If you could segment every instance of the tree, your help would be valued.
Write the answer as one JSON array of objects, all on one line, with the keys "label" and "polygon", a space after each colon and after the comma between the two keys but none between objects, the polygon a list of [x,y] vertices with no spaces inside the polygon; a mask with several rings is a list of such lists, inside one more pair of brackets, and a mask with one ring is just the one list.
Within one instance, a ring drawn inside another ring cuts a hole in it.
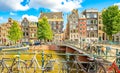
[{"label": "tree", "polygon": [[47,40],[52,40],[53,36],[53,32],[52,31],[49,23],[48,22],[46,17],[44,17],[38,21],[38,28],[37,33],[38,39],[46,41]]},{"label": "tree", "polygon": [[13,41],[16,45],[16,42],[20,40],[22,38],[23,34],[21,28],[18,23],[19,22],[13,21],[13,23],[10,28],[8,32],[8,36],[9,40]]},{"label": "tree", "polygon": [[103,31],[108,35],[110,40],[112,40],[112,35],[118,33],[120,30],[120,11],[118,6],[114,5],[115,6],[111,6],[104,10],[103,10],[102,14],[103,26]]}]

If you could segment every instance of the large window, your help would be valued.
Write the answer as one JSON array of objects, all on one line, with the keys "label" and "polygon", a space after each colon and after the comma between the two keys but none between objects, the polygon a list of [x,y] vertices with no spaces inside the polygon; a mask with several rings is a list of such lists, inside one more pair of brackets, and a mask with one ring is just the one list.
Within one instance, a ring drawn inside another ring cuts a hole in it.
[{"label": "large window", "polygon": [[94,26],[94,30],[97,30],[97,26]]},{"label": "large window", "polygon": [[87,20],[87,23],[88,25],[91,24],[91,20]]},{"label": "large window", "polygon": [[88,25],[87,30],[90,30],[90,27]]},{"label": "large window", "polygon": [[87,13],[86,16],[87,14],[87,18],[97,18],[97,13]]}]

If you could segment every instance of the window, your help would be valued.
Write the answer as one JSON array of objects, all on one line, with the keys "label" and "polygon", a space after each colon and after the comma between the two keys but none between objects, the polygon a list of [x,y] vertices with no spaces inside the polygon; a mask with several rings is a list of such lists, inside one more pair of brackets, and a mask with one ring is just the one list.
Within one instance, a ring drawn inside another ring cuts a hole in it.
[{"label": "window", "polygon": [[99,20],[99,24],[102,24],[102,22],[103,21]]},{"label": "window", "polygon": [[97,18],[97,14],[94,14],[94,18]]},{"label": "window", "polygon": [[80,20],[80,22],[83,22],[83,20]]},{"label": "window", "polygon": [[101,17],[103,16],[99,15],[99,19],[103,18]]},{"label": "window", "polygon": [[87,18],[90,18],[90,14],[88,13],[86,14]]},{"label": "window", "polygon": [[26,36],[28,36],[29,35],[27,31]]},{"label": "window", "polygon": [[91,24],[91,20],[87,20],[87,24]]},{"label": "window", "polygon": [[79,25],[82,26],[82,24]]},{"label": "window", "polygon": [[100,31],[102,29],[100,25],[99,28]]},{"label": "window", "polygon": [[97,20],[94,20],[94,24],[97,24]]},{"label": "window", "polygon": [[97,26],[94,26],[94,30],[97,30]]},{"label": "window", "polygon": [[25,32],[23,32],[23,36],[25,36]]},{"label": "window", "polygon": [[93,24],[93,20],[91,20],[91,24]]},{"label": "window", "polygon": [[90,27],[88,25],[87,30],[90,30]]}]

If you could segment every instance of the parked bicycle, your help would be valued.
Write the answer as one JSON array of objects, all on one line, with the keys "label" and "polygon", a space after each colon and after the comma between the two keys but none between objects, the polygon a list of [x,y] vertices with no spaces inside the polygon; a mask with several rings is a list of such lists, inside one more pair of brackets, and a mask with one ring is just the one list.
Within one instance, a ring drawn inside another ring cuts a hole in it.
[{"label": "parked bicycle", "polygon": [[[70,72],[73,73],[74,71],[73,70],[76,69],[76,73],[80,73],[78,72],[83,71],[85,73],[106,73],[106,71],[105,67],[104,67],[102,62],[101,61],[101,60],[93,58],[86,58],[90,61],[85,63],[82,61],[80,61],[79,56],[80,56],[78,52],[76,52],[74,53],[78,55],[74,56],[74,60],[76,61],[74,61],[72,66],[71,67]],[[72,69],[72,68],[73,68],[74,69]],[[81,70],[80,71],[80,69],[81,69]]]},{"label": "parked bicycle", "polygon": [[[0,60],[0,72],[3,73],[21,73],[19,72],[24,73],[26,72],[24,70],[22,70],[26,68],[26,66],[23,61],[22,59],[21,61],[18,56],[16,56],[16,57],[12,59],[8,58],[2,58],[2,60]],[[10,61],[12,60],[12,62],[11,66],[8,66],[6,63],[7,60]],[[18,61],[17,61],[18,59],[20,60]],[[17,63],[17,66],[16,64]]]}]

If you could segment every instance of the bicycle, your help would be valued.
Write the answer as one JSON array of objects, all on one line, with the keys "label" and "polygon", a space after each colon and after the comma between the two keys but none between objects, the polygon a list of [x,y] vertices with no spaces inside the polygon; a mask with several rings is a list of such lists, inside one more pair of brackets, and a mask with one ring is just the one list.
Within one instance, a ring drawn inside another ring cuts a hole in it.
[{"label": "bicycle", "polygon": [[61,62],[61,64],[58,64],[59,68],[58,73],[67,73],[68,68],[67,63],[68,62],[65,61]]},{"label": "bicycle", "polygon": [[[2,58],[2,60],[0,61],[0,71],[1,73],[7,72],[7,73],[16,73],[17,72],[18,73],[18,72],[25,73],[25,71],[23,70],[23,67],[25,68],[25,65],[21,64],[20,65],[17,65],[17,67],[15,69],[14,66],[16,64],[16,61],[18,57],[16,57],[12,59],[10,58]],[[11,66],[9,66],[5,63],[5,60],[10,60],[11,59],[12,60],[12,63]],[[25,63],[22,60],[19,60],[19,63]],[[7,71],[4,71],[6,67]],[[21,65],[23,65],[22,67]],[[19,67],[19,68],[18,68]]]},{"label": "bicycle", "polygon": [[57,61],[54,59],[52,59],[52,54],[45,54],[46,58],[45,62],[46,62],[44,67],[44,71],[47,72],[48,72],[54,69],[54,63]]},{"label": "bicycle", "polygon": [[[103,63],[100,63],[102,62],[96,59],[90,58],[86,58],[91,62],[82,63],[84,62],[80,61],[79,56],[79,52],[74,52],[78,55],[74,56],[75,63],[72,64],[75,64],[71,66],[74,66],[76,65],[76,69],[75,67],[76,70],[77,68],[76,73],[79,73],[81,71],[85,73],[106,73],[106,70],[104,66],[103,67]],[[70,69],[70,73],[74,72],[72,71],[74,70]],[[72,68],[74,67],[70,67]],[[81,69],[81,70],[80,71],[80,69]]]},{"label": "bicycle", "polygon": [[[25,72],[30,69],[31,73],[35,73],[37,69],[37,66],[40,70],[41,66],[39,64],[37,59],[36,58],[37,52],[35,52],[34,55],[30,61],[29,59],[30,63],[28,65],[27,62],[29,60],[21,61],[17,60],[14,66],[12,66],[18,69],[20,68],[18,66],[18,68],[15,66],[20,65],[24,65],[22,66],[26,65],[24,66],[26,67],[23,67],[24,70]],[[25,68],[26,68],[25,70],[24,68]]]},{"label": "bicycle", "polygon": [[120,71],[117,65],[116,66],[115,60],[110,67],[108,69],[108,73],[120,73]]}]

